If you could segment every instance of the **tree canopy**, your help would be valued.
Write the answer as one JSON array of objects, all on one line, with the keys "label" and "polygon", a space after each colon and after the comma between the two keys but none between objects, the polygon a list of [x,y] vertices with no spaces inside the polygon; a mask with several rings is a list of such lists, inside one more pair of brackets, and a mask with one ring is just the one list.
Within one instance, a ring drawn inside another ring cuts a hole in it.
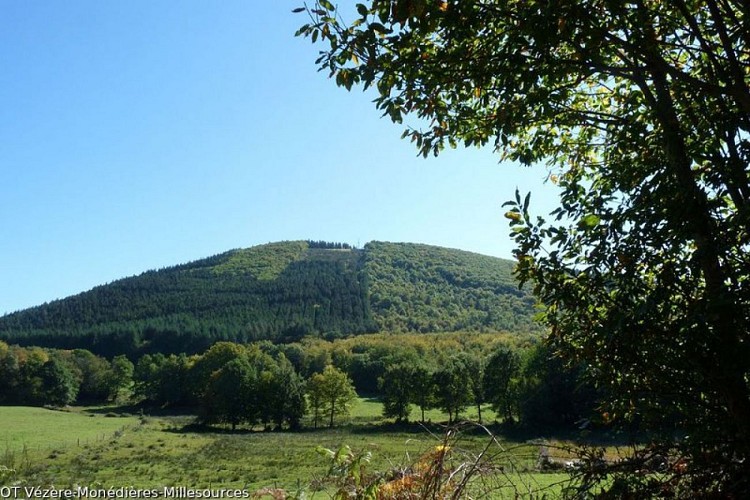
[{"label": "tree canopy", "polygon": [[315,427],[321,410],[328,415],[329,427],[333,427],[335,418],[348,415],[350,407],[357,395],[350,379],[345,373],[329,364],[322,372],[314,375],[310,378],[308,385],[308,392],[311,400],[310,405],[314,412]]},{"label": "tree canopy", "polygon": [[[665,432],[660,446],[687,459],[688,471],[679,475],[683,487],[718,494],[750,490],[750,389],[748,220],[750,140],[750,7],[738,0],[695,0],[612,2],[604,0],[375,0],[358,5],[348,21],[326,0],[302,10],[311,18],[297,33],[327,44],[316,62],[342,87],[375,87],[375,106],[398,124],[411,115],[415,124],[404,131],[424,156],[458,144],[490,146],[504,158],[525,164],[546,163],[550,181],[560,186],[560,206],[546,219],[531,216],[529,197],[517,196],[506,212],[517,244],[518,274],[521,281],[531,280],[545,308],[544,320],[551,330],[550,344],[569,361],[582,363],[589,376],[612,395],[602,412],[610,419]],[[685,434],[683,439],[673,440],[675,426]]]}]

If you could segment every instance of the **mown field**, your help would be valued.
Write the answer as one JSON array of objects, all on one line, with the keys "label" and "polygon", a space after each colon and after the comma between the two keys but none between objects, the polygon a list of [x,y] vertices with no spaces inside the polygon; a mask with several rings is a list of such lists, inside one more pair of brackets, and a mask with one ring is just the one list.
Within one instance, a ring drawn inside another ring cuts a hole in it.
[{"label": "mown field", "polygon": [[[365,475],[413,466],[424,454],[433,452],[445,439],[439,425],[398,426],[382,421],[380,402],[359,398],[348,423],[331,429],[310,429],[293,433],[243,429],[234,433],[224,429],[212,429],[208,432],[192,427],[192,417],[171,415],[151,416],[113,416],[113,409],[75,408],[67,412],[25,407],[0,407],[0,423],[6,447],[0,455],[0,465],[8,470],[2,479],[7,483],[41,486],[70,487],[77,486],[155,488],[178,486],[197,488],[239,488],[255,491],[266,487],[283,488],[288,491],[306,489],[308,497],[329,498],[330,488],[323,480],[331,462],[319,451],[321,447],[336,450],[346,445],[356,452],[370,453],[372,458],[365,466]],[[539,453],[539,444],[505,439],[490,444],[488,451],[497,467],[483,488],[493,488],[495,497],[557,495],[569,477],[563,473],[539,473],[535,468]],[[490,443],[488,435],[480,427],[469,427],[458,437],[452,437],[450,444],[455,462],[470,461]],[[438,421],[446,418],[438,412],[431,412],[426,418]],[[482,411],[486,420],[495,417],[489,412]]]}]

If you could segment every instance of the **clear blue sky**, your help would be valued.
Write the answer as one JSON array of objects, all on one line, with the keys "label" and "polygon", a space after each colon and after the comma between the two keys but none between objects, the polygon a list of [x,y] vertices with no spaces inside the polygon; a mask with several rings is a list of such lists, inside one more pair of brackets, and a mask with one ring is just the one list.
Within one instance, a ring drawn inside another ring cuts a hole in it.
[{"label": "clear blue sky", "polygon": [[510,258],[512,247],[501,203],[511,198],[516,187],[531,192],[535,213],[548,213],[555,201],[554,186],[542,184],[546,170],[498,164],[499,158],[488,150],[458,149],[427,160],[417,157],[413,145],[400,139],[402,128],[379,116],[366,92],[339,89],[313,65],[318,48],[292,34],[305,18],[291,12],[300,2],[220,1],[35,2],[0,0],[0,245],[0,315],[73,294],[113,280],[152,269],[182,263],[229,250],[278,240],[319,239],[363,245],[372,240],[423,242]]}]

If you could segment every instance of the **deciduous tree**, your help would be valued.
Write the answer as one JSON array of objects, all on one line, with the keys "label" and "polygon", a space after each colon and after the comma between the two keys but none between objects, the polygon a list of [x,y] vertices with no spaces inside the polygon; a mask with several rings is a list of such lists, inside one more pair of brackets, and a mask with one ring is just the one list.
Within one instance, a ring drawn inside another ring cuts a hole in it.
[{"label": "deciduous tree", "polygon": [[436,391],[433,372],[424,362],[418,362],[413,366],[412,381],[412,402],[420,408],[421,417],[420,421],[425,424],[425,411],[434,407],[436,403],[435,391]]},{"label": "deciduous tree", "polygon": [[476,353],[468,352],[463,352],[459,357],[466,371],[467,383],[472,397],[471,401],[474,405],[477,411],[479,423],[482,423],[482,419],[481,406],[486,402],[486,395],[485,388],[483,383],[484,379],[484,374],[486,367],[486,361],[483,357]]},{"label": "deciduous tree", "polygon": [[41,367],[40,376],[42,383],[42,403],[56,406],[64,406],[74,402],[79,391],[80,383],[76,378],[71,369],[62,361],[53,356]]},{"label": "deciduous tree", "polygon": [[107,398],[109,391],[107,378],[110,372],[110,364],[107,360],[84,349],[76,349],[69,352],[63,352],[60,354],[68,363],[73,369],[80,382],[80,388],[77,399],[85,401],[102,400]]},{"label": "deciduous tree", "polygon": [[449,414],[449,422],[453,422],[457,420],[460,414],[473,400],[473,394],[471,388],[470,375],[462,357],[454,356],[447,360],[434,372],[433,377],[435,388],[435,396],[436,406]]},{"label": "deciduous tree", "polygon": [[346,374],[329,364],[322,372],[312,376],[308,383],[308,392],[310,396],[310,404],[314,412],[315,427],[320,411],[329,417],[329,427],[333,427],[335,418],[348,415],[350,406],[357,396],[352,383]]},{"label": "deciduous tree", "polygon": [[390,418],[394,418],[397,422],[408,421],[410,412],[410,405],[413,399],[414,389],[414,372],[413,365],[398,363],[387,367],[383,375],[378,380],[378,386],[381,393],[383,405],[383,416]]},{"label": "deciduous tree", "polygon": [[291,430],[299,428],[300,422],[306,411],[304,384],[302,377],[297,373],[292,363],[281,353],[276,360],[277,364],[273,370],[271,409],[272,419],[279,429],[285,422]]},{"label": "deciduous tree", "polygon": [[516,351],[507,346],[500,346],[493,352],[488,360],[484,374],[483,384],[488,401],[492,404],[493,410],[507,422],[513,423],[514,411],[517,405],[514,390],[514,383],[520,372],[520,356]]},{"label": "deciduous tree", "polygon": [[259,408],[257,407],[259,375],[257,370],[245,356],[233,359],[211,375],[210,381],[203,397],[203,418],[206,423],[229,423],[234,431],[240,423],[247,422],[251,424],[256,423]]},{"label": "deciduous tree", "polygon": [[133,384],[134,364],[123,355],[119,355],[114,357],[112,361],[108,378],[109,398],[116,401],[122,390],[128,389]]},{"label": "deciduous tree", "polygon": [[441,151],[447,145],[490,145],[505,158],[525,164],[547,163],[550,180],[560,186],[560,205],[549,222],[531,215],[528,196],[517,196],[507,213],[517,245],[520,280],[533,280],[536,294],[545,306],[544,321],[551,330],[550,342],[565,359],[585,367],[589,376],[611,396],[604,404],[610,419],[664,429],[666,414],[687,436],[677,442],[666,432],[660,443],[693,465],[676,479],[705,494],[739,494],[750,489],[750,261],[750,179],[750,14],[746,3],[738,0],[695,0],[612,2],[601,0],[559,0],[546,2],[522,0],[376,0],[357,5],[355,19],[345,23],[329,1],[320,0],[307,11],[311,19],[298,33],[329,44],[317,61],[341,86],[374,86],[376,107],[399,124],[408,114],[418,119],[404,133],[424,155]]}]

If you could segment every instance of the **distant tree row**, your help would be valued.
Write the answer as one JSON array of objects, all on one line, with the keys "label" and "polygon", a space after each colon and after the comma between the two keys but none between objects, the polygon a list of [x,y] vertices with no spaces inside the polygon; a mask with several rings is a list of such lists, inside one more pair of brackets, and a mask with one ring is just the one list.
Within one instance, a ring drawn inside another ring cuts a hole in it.
[{"label": "distant tree row", "polygon": [[582,381],[575,371],[567,369],[554,359],[546,347],[541,345],[521,351],[502,345],[486,358],[467,351],[455,354],[439,365],[431,366],[423,361],[416,363],[399,363],[388,366],[378,380],[384,416],[400,421],[408,420],[413,405],[419,408],[423,423],[426,410],[437,408],[448,414],[449,421],[456,421],[469,406],[475,407],[480,423],[482,419],[482,407],[489,403],[499,420],[512,424],[519,421],[528,426],[566,427],[589,418],[596,404],[597,392]]},{"label": "distant tree row", "polygon": [[84,350],[58,350],[0,345],[0,376],[5,383],[0,391],[0,404],[59,405],[130,398],[147,406],[192,408],[202,424],[297,429],[307,415],[312,426],[332,425],[345,414],[358,392],[381,399],[384,416],[400,421],[408,421],[413,406],[419,409],[424,422],[426,410],[437,408],[448,415],[448,421],[456,421],[471,406],[482,420],[482,408],[490,404],[499,420],[535,426],[564,427],[591,416],[599,394],[583,382],[577,370],[564,367],[543,344],[514,344],[501,336],[485,334],[448,335],[373,335],[329,342],[309,339],[302,343],[274,344],[266,341],[249,344],[218,342],[201,354],[145,354],[134,365],[121,354],[109,361]]},{"label": "distant tree row", "polygon": [[134,373],[134,394],[136,398],[160,406],[192,406],[198,408],[198,420],[205,424],[229,424],[233,429],[241,425],[296,429],[300,427],[301,418],[309,411],[312,415],[315,428],[324,416],[329,426],[333,426],[336,418],[347,414],[350,405],[356,396],[353,385],[347,375],[329,364],[305,381],[282,352],[272,355],[261,349],[261,344],[243,345],[227,342],[219,342],[202,355],[145,355],[138,360]]},{"label": "distant tree row", "polygon": [[[226,342],[219,343],[200,356],[148,354],[137,361],[135,373],[135,392],[138,397],[160,406],[193,406],[201,408],[201,418],[207,423],[245,424],[294,428],[299,425],[301,416],[308,415],[313,426],[333,424],[335,419],[346,414],[346,408],[357,392],[379,398],[384,403],[384,416],[400,421],[408,420],[413,406],[419,409],[423,420],[426,410],[437,408],[446,413],[450,421],[457,420],[471,405],[482,419],[482,407],[490,405],[500,421],[532,426],[569,427],[592,416],[599,394],[584,382],[578,369],[564,367],[543,344],[513,343],[508,337],[486,334],[456,334],[452,335],[371,335],[333,341],[307,339],[302,343],[276,345],[266,342],[243,346]],[[227,419],[227,407],[243,418]]]},{"label": "distant tree row", "polygon": [[311,240],[307,240],[308,247],[312,249],[325,249],[346,250],[350,250],[353,248],[350,244],[346,243],[329,242],[321,240],[315,241]]},{"label": "distant tree row", "polygon": [[129,386],[132,381],[133,365],[125,356],[116,356],[111,362],[88,351],[80,349],[69,351],[43,349],[38,347],[25,348],[14,345],[10,346],[0,340],[0,404],[9,405],[40,405],[62,406],[78,402],[112,401],[117,399]]}]

